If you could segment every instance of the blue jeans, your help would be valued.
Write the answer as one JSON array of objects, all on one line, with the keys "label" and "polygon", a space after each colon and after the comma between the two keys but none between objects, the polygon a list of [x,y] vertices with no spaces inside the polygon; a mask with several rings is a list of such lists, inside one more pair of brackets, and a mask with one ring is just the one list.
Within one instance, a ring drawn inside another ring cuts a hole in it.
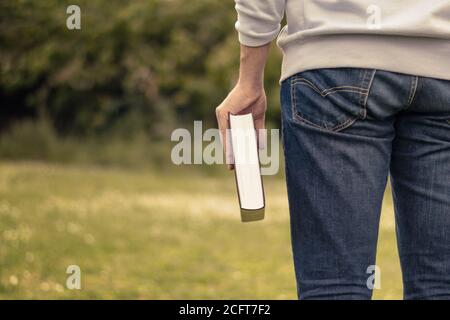
[{"label": "blue jeans", "polygon": [[388,176],[390,173],[395,209],[397,239],[403,277],[405,299],[450,299],[450,81],[415,76],[370,69],[340,68],[311,70],[294,75],[283,82],[281,91],[283,136],[291,225],[291,236],[299,299],[371,299],[372,291],[367,284],[369,276],[368,268],[376,264],[375,260],[381,207]]}]

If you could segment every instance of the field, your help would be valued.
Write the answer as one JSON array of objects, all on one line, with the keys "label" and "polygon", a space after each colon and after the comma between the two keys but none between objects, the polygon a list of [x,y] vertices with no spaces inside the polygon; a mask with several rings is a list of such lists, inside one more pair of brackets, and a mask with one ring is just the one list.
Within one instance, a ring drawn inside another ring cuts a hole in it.
[{"label": "field", "polygon": [[[0,299],[24,298],[55,299],[244,299],[296,299],[290,242],[286,191],[283,179],[271,178],[265,180],[267,199],[267,219],[263,222],[244,224],[240,223],[232,174],[217,176],[184,171],[162,172],[141,170],[137,171],[119,169],[24,162],[0,162]],[[381,267],[381,289],[375,291],[374,299],[399,299],[403,293],[395,239],[391,197],[387,196],[384,203],[377,264]],[[81,290],[69,290],[66,286],[66,270],[69,265],[78,265],[81,270]]]}]

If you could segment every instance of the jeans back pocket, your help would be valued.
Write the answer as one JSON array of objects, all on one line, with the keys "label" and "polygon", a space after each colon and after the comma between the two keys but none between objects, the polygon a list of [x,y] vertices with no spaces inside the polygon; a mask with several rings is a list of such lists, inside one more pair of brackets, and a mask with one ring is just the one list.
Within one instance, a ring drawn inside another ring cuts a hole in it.
[{"label": "jeans back pocket", "polygon": [[371,84],[376,70],[353,68],[337,68],[335,69],[321,69],[311,70],[299,73],[291,77],[290,81],[291,87],[291,93],[292,115],[294,121],[304,123],[327,130],[336,131],[342,130],[348,127],[358,119],[364,119],[366,115],[366,104]]}]

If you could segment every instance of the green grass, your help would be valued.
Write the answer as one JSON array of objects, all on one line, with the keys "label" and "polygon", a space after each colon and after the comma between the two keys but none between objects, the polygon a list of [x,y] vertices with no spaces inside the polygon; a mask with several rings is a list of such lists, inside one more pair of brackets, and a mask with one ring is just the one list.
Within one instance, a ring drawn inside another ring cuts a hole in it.
[{"label": "green grass", "polygon": [[[128,171],[119,169],[20,162],[0,162],[0,299],[24,298],[55,299],[101,298],[156,299],[296,299],[290,242],[287,199],[283,179],[265,179],[268,208],[266,221],[246,224],[240,222],[232,174],[214,177],[177,169],[170,174],[147,171]],[[381,269],[381,289],[375,291],[375,299],[400,299],[402,288],[394,232],[392,202],[389,197],[385,200],[379,245],[378,264]],[[66,288],[66,267],[73,264],[80,266],[82,274],[82,290],[70,290]]]}]

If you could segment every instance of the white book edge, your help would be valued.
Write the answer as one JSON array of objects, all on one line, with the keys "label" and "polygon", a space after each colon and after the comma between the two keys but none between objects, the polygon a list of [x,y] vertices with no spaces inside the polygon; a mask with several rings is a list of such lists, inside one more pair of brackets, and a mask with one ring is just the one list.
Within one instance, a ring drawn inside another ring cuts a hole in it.
[{"label": "white book edge", "polygon": [[229,114],[231,134],[231,145],[234,161],[236,184],[241,214],[242,221],[251,221],[263,219],[264,215],[265,201],[263,185],[260,168],[257,141],[252,114],[238,115]]}]

